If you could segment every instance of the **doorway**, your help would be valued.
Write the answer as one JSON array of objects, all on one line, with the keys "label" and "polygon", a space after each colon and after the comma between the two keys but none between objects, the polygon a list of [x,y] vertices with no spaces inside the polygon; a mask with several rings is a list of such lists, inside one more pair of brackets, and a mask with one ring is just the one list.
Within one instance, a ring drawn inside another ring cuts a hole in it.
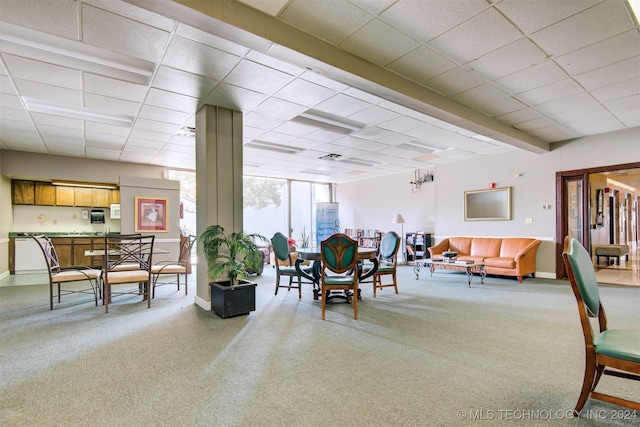
[{"label": "doorway", "polygon": [[[630,244],[631,252],[636,253],[639,242],[638,203],[640,187],[636,181],[629,180],[627,184],[621,182],[616,190],[606,184],[609,175],[630,176],[640,175],[640,162],[560,172],[556,172],[556,278],[561,279],[567,278],[562,259],[564,237],[569,235],[577,239],[591,254],[591,249],[594,245],[611,243]],[[636,270],[638,260],[634,258],[631,262],[632,268]]]}]

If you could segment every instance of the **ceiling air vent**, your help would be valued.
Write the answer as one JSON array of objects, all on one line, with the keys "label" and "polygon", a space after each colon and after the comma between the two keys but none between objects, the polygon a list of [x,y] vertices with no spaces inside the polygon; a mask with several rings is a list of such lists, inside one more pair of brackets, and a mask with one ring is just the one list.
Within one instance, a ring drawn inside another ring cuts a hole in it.
[{"label": "ceiling air vent", "polygon": [[178,131],[177,135],[180,136],[191,137],[195,137],[196,130],[194,127],[184,126]]},{"label": "ceiling air vent", "polygon": [[320,159],[323,160],[335,160],[341,157],[341,155],[333,153],[331,153],[324,156],[318,158]]}]

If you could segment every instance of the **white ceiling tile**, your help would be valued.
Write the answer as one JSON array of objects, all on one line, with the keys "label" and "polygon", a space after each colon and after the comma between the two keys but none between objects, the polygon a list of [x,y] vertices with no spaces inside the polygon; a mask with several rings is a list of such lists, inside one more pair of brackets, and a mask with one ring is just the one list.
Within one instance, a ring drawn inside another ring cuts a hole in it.
[{"label": "white ceiling tile", "polygon": [[590,95],[586,93],[580,93],[575,95],[574,95],[548,102],[535,106],[536,109],[548,115],[556,115],[565,112],[578,109],[582,109],[592,105],[599,109],[603,107]]},{"label": "white ceiling tile", "polygon": [[240,61],[240,57],[182,37],[174,37],[171,42],[162,60],[162,64],[174,68],[195,74],[208,77],[214,80],[222,80],[233,68]]},{"label": "white ceiling tile", "polygon": [[522,37],[521,33],[506,19],[494,9],[488,9],[427,43],[430,48],[442,52],[446,52],[446,56],[456,62],[462,64],[479,58],[483,55],[508,44]]},{"label": "white ceiling tile", "polygon": [[498,85],[508,92],[513,94],[527,91],[557,81],[565,79],[567,75],[554,61],[546,61],[545,62],[515,73],[497,80],[494,83]]},{"label": "white ceiling tile", "polygon": [[172,135],[164,133],[148,131],[139,129],[134,129],[131,131],[130,138],[141,139],[155,141],[165,143],[170,139]]},{"label": "white ceiling tile", "polygon": [[294,77],[289,74],[265,66],[252,61],[243,60],[229,73],[224,82],[234,85],[242,87],[261,93],[270,95],[276,92],[292,81]]},{"label": "white ceiling tile", "polygon": [[353,114],[349,116],[350,119],[358,121],[365,124],[369,126],[376,125],[383,122],[396,118],[400,116],[398,113],[376,106],[372,106]]},{"label": "white ceiling tile", "polygon": [[278,17],[288,23],[320,38],[335,44],[339,43],[346,38],[355,30],[361,27],[373,17],[361,9],[348,2],[341,2],[339,7],[335,7],[334,2],[322,1],[291,0]]},{"label": "white ceiling tile", "polygon": [[638,94],[640,91],[640,85],[638,79],[630,79],[592,90],[591,93],[595,98],[602,102],[608,101],[624,97],[633,94]]},{"label": "white ceiling tile", "polygon": [[371,104],[347,95],[338,94],[316,105],[315,109],[327,112],[334,115],[347,116],[347,117],[352,115],[371,106]]},{"label": "white ceiling tile", "polygon": [[335,80],[332,80],[326,77],[311,71],[305,71],[300,77],[301,79],[309,81],[333,90],[333,91],[340,92],[346,91],[350,87],[346,85]]},{"label": "white ceiling tile", "polygon": [[82,106],[82,92],[77,90],[30,81],[18,79],[14,79],[14,82],[19,91],[22,96],[49,101],[56,103],[77,106]]},{"label": "white ceiling tile", "polygon": [[254,50],[249,50],[244,59],[252,61],[270,68],[272,68],[292,76],[299,76],[306,71],[304,68],[298,67],[274,58]]},{"label": "white ceiling tile", "polygon": [[224,39],[196,28],[180,23],[176,30],[176,35],[183,37],[216,49],[217,50],[223,51],[239,57],[246,55],[249,51],[249,49],[236,43]]},{"label": "white ceiling tile", "polygon": [[84,83],[84,90],[91,93],[112,97],[116,97],[139,103],[143,102],[148,90],[148,86],[101,76],[85,72],[83,73]]},{"label": "white ceiling tile", "polygon": [[8,108],[0,107],[0,121],[9,122],[9,123],[14,121],[23,122],[31,122],[31,119],[29,115],[25,110],[21,109]]},{"label": "white ceiling tile", "polygon": [[272,16],[276,16],[280,11],[288,2],[288,0],[237,0]]},{"label": "white ceiling tile", "polygon": [[634,79],[640,82],[640,56],[636,57],[578,75],[573,77],[588,90],[591,90],[627,80]]},{"label": "white ceiling tile", "polygon": [[181,125],[189,118],[189,114],[173,110],[147,105],[143,105],[140,111],[139,117],[149,119],[149,120],[164,121],[168,123],[178,124]]},{"label": "white ceiling tile", "polygon": [[571,78],[562,80],[527,91],[515,95],[515,97],[527,104],[533,106],[574,95],[583,94],[585,90]]},{"label": "white ceiling tile", "polygon": [[282,124],[284,120],[269,116],[255,112],[251,112],[243,116],[243,125],[255,127],[261,129],[270,130]]},{"label": "white ceiling tile", "polygon": [[596,4],[603,0],[566,0],[562,1],[552,0],[537,0],[533,1],[511,0],[504,0],[496,2],[495,7],[507,15],[525,34],[529,34],[533,32],[556,23]]},{"label": "white ceiling tile", "polygon": [[295,79],[274,94],[275,97],[292,102],[310,107],[314,106],[336,94],[334,90],[328,88],[302,79]]},{"label": "white ceiling tile", "polygon": [[179,125],[152,120],[144,119],[141,118],[136,121],[134,125],[134,129],[159,132],[172,135],[177,134],[180,129]]},{"label": "white ceiling tile", "polygon": [[634,24],[623,1],[613,0],[608,0],[548,27],[534,33],[529,37],[549,55],[558,56],[584,47],[624,32],[633,28]]},{"label": "white ceiling tile", "polygon": [[78,34],[78,26],[77,22],[78,14],[78,3],[74,0],[60,0],[55,2],[47,1],[3,1],[1,17],[2,21],[20,25],[30,28],[64,37],[70,39],[77,40]]},{"label": "white ceiling tile", "polygon": [[[302,137],[316,130],[316,128],[314,127],[294,122],[286,122],[281,125],[274,128],[274,131],[285,134],[300,137]],[[246,137],[247,132],[246,125],[243,132]]]},{"label": "white ceiling tile", "polygon": [[85,93],[84,100],[84,106],[88,108],[102,111],[134,116],[137,115],[140,108],[140,103],[128,101],[121,99],[89,93]]},{"label": "white ceiling tile", "polygon": [[424,125],[424,123],[418,120],[412,118],[406,117],[399,117],[389,120],[378,125],[377,127],[380,128],[395,132],[404,132],[414,128],[417,128]]},{"label": "white ceiling tile", "polygon": [[169,32],[87,5],[83,5],[82,10],[82,39],[85,43],[129,55],[133,57],[155,62],[161,59],[169,39]]},{"label": "white ceiling tile", "polygon": [[307,107],[302,105],[296,104],[275,98],[268,98],[254,109],[255,111],[278,118],[288,120],[302,113],[307,110]]},{"label": "white ceiling tile", "polygon": [[2,54],[9,71],[14,78],[27,80],[72,89],[79,90],[82,88],[81,75],[80,71],[64,67],[7,54]]},{"label": "white ceiling tile", "polygon": [[525,69],[542,62],[546,59],[546,54],[527,38],[521,38],[500,48],[486,54],[477,59],[466,64],[469,69],[486,79],[490,80],[494,80]]},{"label": "white ceiling tile", "polygon": [[351,136],[359,137],[365,139],[376,140],[385,136],[392,134],[392,132],[386,129],[374,126],[375,127],[369,127],[359,131],[351,133]]},{"label": "white ceiling tile", "polygon": [[509,97],[509,94],[501,90],[497,87],[489,83],[486,83],[462,92],[452,97],[452,99],[470,107],[479,109],[483,106]]},{"label": "white ceiling tile", "polygon": [[82,129],[77,129],[61,127],[56,126],[38,125],[37,128],[46,143],[50,137],[56,136],[73,139],[82,140],[84,136]]},{"label": "white ceiling tile", "polygon": [[402,29],[409,35],[421,42],[426,42],[467,20],[488,7],[487,1],[481,0],[457,0],[448,2],[447,7],[442,7],[442,3],[435,1],[399,1],[381,14],[381,18],[390,24]]},{"label": "white ceiling tile", "polygon": [[170,92],[161,89],[151,88],[146,99],[146,104],[159,107],[180,111],[187,113],[194,111],[198,105],[198,98],[193,97]]},{"label": "white ceiling tile", "polygon": [[344,135],[322,129],[318,129],[306,135],[305,134],[305,138],[310,140],[322,142],[330,142],[335,140],[339,138]]},{"label": "white ceiling tile", "polygon": [[419,46],[417,42],[391,26],[380,20],[374,19],[366,24],[339,44],[341,48],[376,65],[383,66],[401,57]]},{"label": "white ceiling tile", "polygon": [[434,90],[447,96],[455,95],[481,85],[486,82],[475,74],[462,67],[456,67],[426,81],[424,84]]},{"label": "white ceiling tile", "polygon": [[240,111],[247,112],[252,110],[266,99],[267,99],[267,95],[257,92],[236,86],[222,83],[208,96],[204,102],[204,104],[219,106]]},{"label": "white ceiling tile", "polygon": [[176,22],[171,19],[151,12],[131,4],[125,2],[121,2],[110,0],[83,0],[83,2],[99,8],[131,19],[166,31],[171,31]]},{"label": "white ceiling tile", "polygon": [[123,137],[128,137],[131,128],[126,127],[86,121],[84,122],[85,136],[92,134],[92,133],[113,135]]},{"label": "white ceiling tile", "polygon": [[516,124],[524,122],[533,120],[542,117],[542,113],[532,108],[525,108],[520,110],[515,111],[498,116],[498,119],[507,123]]},{"label": "white ceiling tile", "polygon": [[420,46],[388,64],[386,68],[405,76],[416,82],[422,82],[430,78],[456,67],[455,63],[425,46]]},{"label": "white ceiling tile", "polygon": [[575,75],[590,71],[600,67],[638,56],[638,52],[640,44],[640,34],[637,29],[633,29],[622,34],[555,58],[555,61],[569,73]]},{"label": "white ceiling tile", "polygon": [[[11,83],[11,81],[4,73],[0,73],[0,85],[0,93],[5,94],[13,95],[17,95]],[[2,67],[0,67],[0,70],[2,70]]]},{"label": "white ceiling tile", "polygon": [[152,87],[167,91],[198,98],[204,98],[211,93],[215,86],[219,84],[219,81],[203,77],[195,74],[189,73],[169,67],[160,66],[152,83]]}]

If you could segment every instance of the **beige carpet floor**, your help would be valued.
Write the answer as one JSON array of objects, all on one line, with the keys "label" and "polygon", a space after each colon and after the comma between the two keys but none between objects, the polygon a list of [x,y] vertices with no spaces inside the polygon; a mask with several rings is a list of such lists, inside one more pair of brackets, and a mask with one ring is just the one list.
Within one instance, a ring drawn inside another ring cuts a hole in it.
[{"label": "beige carpet floor", "polygon": [[[114,301],[107,315],[84,296],[67,298],[51,312],[48,308],[46,285],[3,286],[0,282],[0,426],[426,426],[495,425],[638,426],[640,414],[626,416],[621,408],[589,400],[584,417],[576,420],[571,415],[582,382],[584,349],[575,301],[567,282],[528,278],[522,285],[512,279],[487,277],[483,285],[475,276],[470,289],[463,274],[440,271],[432,276],[423,271],[417,281],[411,267],[400,267],[399,295],[386,288],[374,300],[370,284],[364,285],[358,320],[353,319],[351,306],[342,302],[329,305],[325,322],[320,319],[320,302],[313,300],[310,284],[299,301],[296,291],[281,291],[274,297],[275,273],[269,266],[257,281],[257,310],[249,315],[224,320],[193,305],[194,281],[192,277],[189,297],[169,286],[159,288],[150,309],[137,296]],[[602,286],[601,293],[612,327],[637,329],[640,324],[640,287]],[[601,388],[633,398],[640,396],[640,384],[605,376]]]}]

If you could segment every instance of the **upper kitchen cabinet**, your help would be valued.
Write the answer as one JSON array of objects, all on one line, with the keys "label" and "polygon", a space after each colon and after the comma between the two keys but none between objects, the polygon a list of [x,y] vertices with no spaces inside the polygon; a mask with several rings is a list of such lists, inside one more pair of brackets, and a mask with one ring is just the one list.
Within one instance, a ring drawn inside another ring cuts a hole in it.
[{"label": "upper kitchen cabinet", "polygon": [[111,192],[112,190],[100,188],[92,188],[92,207],[100,207],[109,208],[110,206]]},{"label": "upper kitchen cabinet", "polygon": [[78,187],[74,187],[75,195],[75,206],[82,207],[91,207],[93,202],[93,188]]},{"label": "upper kitchen cabinet", "polygon": [[118,189],[112,189],[110,193],[110,203],[115,204],[119,204],[120,202],[120,190]]},{"label": "upper kitchen cabinet", "polygon": [[20,205],[35,205],[35,183],[32,181],[12,180],[12,196],[13,204]]},{"label": "upper kitchen cabinet", "polygon": [[64,186],[56,186],[56,206],[75,206],[75,196],[74,187]]},{"label": "upper kitchen cabinet", "polygon": [[56,205],[56,190],[54,185],[50,183],[46,182],[35,182],[35,205],[45,205],[52,206]]}]

